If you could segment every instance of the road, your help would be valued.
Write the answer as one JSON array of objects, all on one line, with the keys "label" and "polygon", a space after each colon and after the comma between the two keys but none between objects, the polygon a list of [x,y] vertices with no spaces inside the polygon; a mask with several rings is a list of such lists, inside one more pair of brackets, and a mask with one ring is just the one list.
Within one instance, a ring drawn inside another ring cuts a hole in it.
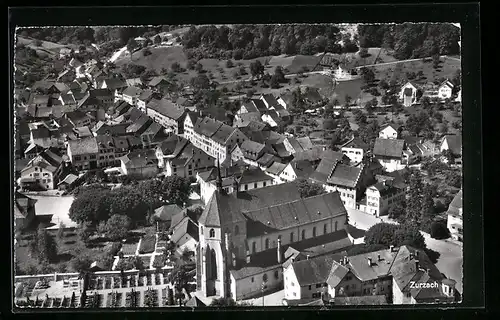
[{"label": "road", "polygon": [[[400,63],[411,62],[418,61],[422,61],[422,59],[429,59],[433,57],[428,57],[426,58],[410,59],[394,61],[390,62],[382,63],[371,64],[355,67],[356,69],[360,69],[364,67],[380,66],[387,65],[395,64]],[[449,57],[445,55],[439,57],[442,58],[446,58],[458,61],[460,61],[462,60],[457,58],[451,57]]]},{"label": "road", "polygon": [[[463,256],[462,244],[453,240],[438,240],[431,238],[429,234],[424,232],[421,232],[425,239],[427,248],[441,253],[436,264],[439,270],[448,277],[456,281],[456,287],[458,291],[462,293],[463,285],[462,278],[463,274],[462,270]],[[395,221],[391,220],[386,217],[378,218],[372,215],[354,209],[346,208],[348,213],[350,224],[360,229],[366,230],[375,224],[382,222],[395,223]]]}]

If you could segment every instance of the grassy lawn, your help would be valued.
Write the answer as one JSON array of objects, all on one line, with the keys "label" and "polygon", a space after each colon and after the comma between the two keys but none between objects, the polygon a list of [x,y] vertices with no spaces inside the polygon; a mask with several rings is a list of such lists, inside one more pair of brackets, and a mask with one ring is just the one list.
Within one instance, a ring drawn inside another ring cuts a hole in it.
[{"label": "grassy lawn", "polygon": [[181,46],[172,46],[174,47],[169,47],[149,48],[152,54],[147,56],[143,56],[143,49],[133,53],[132,60],[129,56],[124,58],[120,58],[114,63],[118,66],[125,64],[132,63],[137,65],[141,65],[149,69],[153,69],[160,74],[162,68],[169,69],[171,65],[175,62],[181,63],[181,66],[185,66],[187,59],[185,55]]},{"label": "grassy lawn", "polygon": [[442,77],[447,78],[447,77],[452,78],[457,70],[461,68],[460,61],[450,59],[442,58],[441,63],[439,68],[435,70],[432,65],[432,62],[424,62],[420,60],[419,61],[403,62],[395,64],[375,66],[373,68],[377,79],[384,79],[387,81],[391,80],[400,81],[406,81],[406,72],[416,72],[423,71],[424,76],[420,81],[416,81],[417,83],[432,82]]},{"label": "grassy lawn", "polygon": [[340,105],[344,105],[346,95],[350,96],[353,103],[357,100],[362,98],[366,99],[367,98],[362,96],[367,95],[361,91],[361,87],[364,84],[362,79],[358,78],[353,80],[345,81],[341,81],[337,82],[337,84],[331,97],[331,99],[337,99]]}]

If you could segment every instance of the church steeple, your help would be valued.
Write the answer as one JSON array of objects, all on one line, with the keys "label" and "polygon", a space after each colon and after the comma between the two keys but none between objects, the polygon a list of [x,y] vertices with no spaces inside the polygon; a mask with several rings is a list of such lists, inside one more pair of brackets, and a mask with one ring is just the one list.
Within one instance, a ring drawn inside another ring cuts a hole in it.
[{"label": "church steeple", "polygon": [[218,192],[222,192],[222,179],[221,174],[220,161],[218,156],[217,158],[217,176],[216,187],[218,191]]}]

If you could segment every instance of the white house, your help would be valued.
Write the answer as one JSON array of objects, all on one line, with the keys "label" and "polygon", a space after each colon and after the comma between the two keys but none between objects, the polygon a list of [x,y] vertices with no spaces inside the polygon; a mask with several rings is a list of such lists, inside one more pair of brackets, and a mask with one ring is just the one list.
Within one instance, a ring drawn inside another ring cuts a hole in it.
[{"label": "white house", "polygon": [[377,217],[388,214],[389,209],[399,203],[405,199],[405,189],[394,186],[390,180],[385,180],[375,184],[371,186],[366,189],[366,194],[365,203],[360,204],[360,210],[373,215]]},{"label": "white house", "polygon": [[386,171],[390,172],[400,170],[406,166],[407,162],[404,157],[403,152],[405,148],[405,141],[398,139],[385,139],[377,138],[374,145],[373,154],[384,168]]},{"label": "white house", "polygon": [[462,90],[460,89],[457,94],[457,96],[455,100],[455,102],[461,102]]},{"label": "white house", "polygon": [[349,157],[350,161],[354,163],[361,163],[365,155],[369,150],[369,146],[364,142],[361,139],[353,137],[353,138],[340,147],[342,148],[341,149],[342,153]]},{"label": "white house", "polygon": [[62,162],[62,158],[52,152],[48,148],[31,160],[29,162],[26,167],[21,170],[21,176],[20,180],[21,186],[38,185],[48,190],[56,189],[57,183],[56,173]]},{"label": "white house", "polygon": [[379,132],[379,138],[384,139],[398,139],[399,137],[399,126],[394,124],[384,124]]},{"label": "white house", "polygon": [[402,101],[402,102],[405,107],[409,107],[417,102],[417,97],[416,97],[418,89],[416,85],[417,84],[415,84],[411,82],[407,82],[401,89],[399,96],[400,101]]},{"label": "white house", "polygon": [[449,206],[447,213],[447,227],[451,234],[454,239],[461,241],[463,241],[463,209],[462,190],[460,190],[455,196]]},{"label": "white house", "polygon": [[445,81],[439,85],[438,90],[438,97],[443,100],[449,98],[451,98],[454,85],[448,80]]}]

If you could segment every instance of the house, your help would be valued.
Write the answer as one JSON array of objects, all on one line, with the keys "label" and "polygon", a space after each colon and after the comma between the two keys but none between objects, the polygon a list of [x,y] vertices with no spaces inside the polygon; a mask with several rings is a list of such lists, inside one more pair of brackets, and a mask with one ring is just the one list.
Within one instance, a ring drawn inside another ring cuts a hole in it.
[{"label": "house", "polygon": [[258,122],[262,122],[261,117],[261,113],[259,112],[248,112],[246,113],[240,113],[235,115],[233,126],[238,127],[238,128],[245,127],[252,121]]},{"label": "house", "polygon": [[328,294],[327,282],[334,260],[332,255],[324,255],[295,262],[291,263],[283,272],[284,278],[284,285],[285,299],[291,300],[324,298]]},{"label": "house", "polygon": [[243,103],[239,110],[238,109],[237,114],[252,113],[256,112],[261,113],[265,112],[267,109],[267,107],[263,100],[259,99],[251,99],[247,102]]},{"label": "house", "polygon": [[140,137],[143,144],[143,148],[148,148],[156,146],[160,142],[167,137],[167,135],[164,131],[162,126],[156,122],[152,122],[146,130],[140,134]]},{"label": "house", "polygon": [[279,104],[276,98],[271,94],[262,94],[259,99],[264,103],[267,109],[272,109]]},{"label": "house", "polygon": [[[266,174],[267,174],[273,178],[273,184],[280,184],[285,182],[289,182],[293,181],[292,179],[288,180],[281,179],[284,175],[285,176],[284,172],[286,168],[287,170],[288,164],[277,162],[273,162],[272,165],[265,170]],[[293,174],[293,170],[287,172],[287,174]]]},{"label": "house", "polygon": [[112,92],[114,92],[118,89],[124,89],[128,86],[125,80],[115,77],[117,78],[108,78],[103,80],[102,83],[98,89],[108,89]]},{"label": "house", "polygon": [[334,236],[333,225],[340,227],[339,231],[343,231],[347,222],[347,213],[337,193],[329,193],[307,198],[301,198],[298,188],[293,182],[229,194],[222,191],[222,178],[218,178],[217,188],[207,204],[199,220],[199,243],[196,256],[197,272],[200,276],[197,282],[197,287],[204,296],[231,296],[236,300],[246,299],[283,287],[283,272],[282,268],[284,247],[291,244],[299,244],[323,235],[316,232],[318,228],[323,229],[326,225],[326,231]]},{"label": "house", "polygon": [[71,187],[78,178],[79,177],[74,174],[71,174],[71,173],[67,175],[57,184],[58,189],[62,191],[67,190]]},{"label": "house", "polygon": [[358,163],[362,162],[365,156],[370,150],[369,145],[367,144],[359,138],[354,137],[348,141],[340,147],[342,153],[349,157],[350,161],[354,163]]},{"label": "house", "polygon": [[447,215],[447,227],[451,234],[452,238],[456,240],[463,241],[463,207],[462,190],[460,190],[455,196],[450,204],[448,208]]},{"label": "house", "polygon": [[46,94],[50,94],[59,93],[61,92],[54,82],[53,81],[41,80],[42,81],[37,81],[32,85],[31,90],[35,92],[36,91]]},{"label": "house", "polygon": [[122,100],[130,104],[131,105],[136,105],[139,97],[142,93],[142,89],[132,86],[130,86],[123,89],[124,88],[122,88],[115,90],[114,97],[115,101]]},{"label": "house", "polygon": [[284,107],[284,108],[289,110],[293,106],[294,96],[293,98],[293,93],[289,91],[288,91],[284,93],[280,95],[280,96],[277,100],[278,103]]},{"label": "house", "polygon": [[105,135],[109,135],[114,137],[123,136],[127,135],[126,129],[131,124],[127,123],[119,123],[115,124],[111,123],[106,123],[102,121],[98,121],[91,130],[94,136]]},{"label": "house", "polygon": [[[135,120],[131,121],[135,121],[129,125],[126,130],[127,134],[133,135],[137,137],[139,137],[142,133],[146,131],[146,130],[153,122],[153,120],[148,116],[144,114],[142,114]],[[141,142],[142,144],[142,139]]]},{"label": "house", "polygon": [[172,221],[172,217],[182,212],[184,209],[175,204],[166,204],[168,205],[163,205],[159,207],[154,210],[154,215],[157,220],[157,221],[161,221],[165,226],[166,228],[170,228]]},{"label": "house", "polygon": [[159,100],[153,99],[147,103],[146,108],[147,115],[149,116],[161,125],[166,129],[170,131],[174,134],[182,134],[184,127],[185,110],[171,101],[167,99],[163,99]]},{"label": "house", "polygon": [[[280,159],[273,154],[267,153],[265,152],[261,157],[257,159],[257,163],[259,168],[264,171],[272,165],[275,161],[279,161]],[[245,161],[241,160],[242,161],[244,162]]]},{"label": "house", "polygon": [[109,166],[117,165],[120,163],[119,158],[123,156],[127,153],[129,149],[129,145],[126,138],[122,137],[114,137],[106,135],[102,135],[95,137],[98,147],[98,158],[97,167],[101,168]]},{"label": "house", "polygon": [[207,117],[203,118],[198,118],[193,128],[193,134],[188,135],[192,144],[201,149],[211,156],[218,159],[222,162],[229,158],[230,153],[235,146],[242,143],[248,139],[239,129],[232,127],[217,120]]},{"label": "house", "polygon": [[[234,166],[228,169],[221,168],[222,189],[228,194],[238,191],[246,191],[266,187],[273,184],[273,178],[260,169],[258,168],[252,167],[248,166]],[[219,168],[213,168],[208,171],[198,173],[196,179],[200,186],[200,197],[206,204],[217,188],[217,183]]]},{"label": "house", "polygon": [[409,246],[401,246],[398,251],[389,271],[392,276],[392,298],[393,304],[443,303],[450,303],[455,301],[455,295],[456,291],[455,287],[456,283],[453,279],[447,279],[442,274],[430,260],[426,253],[422,250],[413,248]]},{"label": "house", "polygon": [[120,116],[123,115],[129,111],[132,107],[131,105],[124,101],[118,101],[114,103],[114,104],[110,109],[109,107],[108,112],[111,117],[115,118]]},{"label": "house", "polygon": [[398,125],[391,123],[387,124],[385,124],[381,126],[381,128],[379,132],[379,138],[384,139],[398,139],[400,136],[401,127]]},{"label": "house", "polygon": [[400,139],[385,139],[377,138],[374,145],[373,154],[383,167],[386,171],[390,172],[402,169],[407,165],[408,161],[404,156],[403,151],[405,148],[405,141]]},{"label": "house", "polygon": [[127,85],[127,86],[132,87],[140,87],[144,84],[143,83],[141,79],[142,78],[129,78],[131,79],[126,79],[125,81]]},{"label": "house", "polygon": [[199,114],[200,113],[192,112],[187,112],[185,117],[184,120],[183,128],[184,132],[184,137],[189,140],[194,139],[193,137],[194,133],[194,125],[196,124]]},{"label": "house", "polygon": [[72,127],[81,127],[90,126],[91,124],[91,118],[85,113],[81,111],[77,110],[75,111],[69,112],[65,114],[65,118],[74,126]]},{"label": "house", "polygon": [[14,224],[16,231],[20,231],[29,227],[36,218],[35,207],[36,200],[25,195],[19,192],[15,192],[14,203]]},{"label": "house", "polygon": [[438,97],[443,100],[447,99],[451,99],[454,86],[452,82],[451,82],[447,79],[438,86]]},{"label": "house", "polygon": [[410,81],[405,84],[401,89],[399,95],[399,99],[405,107],[408,107],[414,105],[417,101],[417,96],[418,86],[414,83]]},{"label": "house", "polygon": [[277,111],[273,110],[269,110],[262,114],[261,118],[263,122],[268,124],[272,128],[277,128],[278,130],[282,130],[284,125],[287,124],[285,120],[281,118],[280,114]]},{"label": "house", "polygon": [[198,172],[204,171],[214,166],[214,159],[201,150],[192,145],[190,142],[185,139],[173,136],[172,137],[158,145],[156,151],[156,156],[160,166],[163,170],[164,175],[169,176],[175,175],[188,178],[196,176]]},{"label": "house", "polygon": [[447,135],[442,138],[440,148],[439,146],[440,152],[442,152],[446,150],[450,150],[453,155],[456,156],[461,156],[462,154],[462,136],[460,135]]},{"label": "house", "polygon": [[99,152],[97,137],[89,137],[81,139],[73,140],[68,141],[67,146],[67,154],[70,160],[74,167],[78,170],[85,170],[94,169],[98,168],[97,159]]},{"label": "house", "polygon": [[316,168],[316,167],[320,162],[322,158],[321,156],[325,150],[326,149],[322,146],[314,146],[311,149],[294,153],[293,156],[295,161],[305,161],[303,160],[310,162],[313,167]]},{"label": "house", "polygon": [[313,146],[312,142],[309,137],[293,138],[295,137],[286,137],[283,142],[285,146],[286,150],[287,150],[292,154],[309,150],[313,148]]},{"label": "house", "polygon": [[75,133],[76,138],[81,138],[90,137],[94,136],[89,127],[87,126],[83,126],[85,127],[77,127],[73,128],[73,132]]},{"label": "house", "polygon": [[457,94],[457,96],[454,101],[457,102],[461,103],[462,94],[462,90],[460,89]]},{"label": "house", "polygon": [[137,98],[136,100],[136,104],[137,108],[143,112],[147,113],[146,106],[149,101],[154,98],[154,94],[153,91],[149,90],[143,90]]},{"label": "house", "polygon": [[242,160],[250,165],[254,166],[258,166],[257,160],[268,150],[265,145],[260,143],[249,140],[244,140],[241,144],[235,147],[231,152],[231,159],[234,161]]},{"label": "house", "polygon": [[332,161],[328,159],[323,159],[314,172],[310,175],[309,179],[314,183],[322,184],[325,189],[328,192],[338,191],[343,202],[346,207],[355,209],[357,201],[359,201],[363,196],[367,185],[369,185],[375,180],[364,164],[355,167],[353,166],[346,165],[338,161]]},{"label": "house", "polygon": [[22,188],[27,189],[35,187],[51,190],[56,188],[58,180],[56,173],[63,160],[60,156],[56,154],[49,149],[46,149],[29,161],[26,167],[21,170],[20,184]]},{"label": "house", "polygon": [[[106,89],[98,89],[90,90],[86,92],[83,98],[78,102],[77,107],[80,110],[84,111],[103,110],[103,111],[113,105],[114,101],[114,95],[112,90]],[[104,116],[104,113],[101,120],[102,120]]]},{"label": "house", "polygon": [[199,234],[198,225],[190,218],[186,216],[181,222],[176,225],[172,232],[170,239],[175,245],[177,254],[181,254],[186,251],[191,252],[196,252],[196,248],[199,240]]},{"label": "house", "polygon": [[149,150],[147,151],[136,151],[130,152],[124,156],[120,157],[119,159],[121,163],[121,169],[124,175],[134,176],[142,178],[150,178],[155,177],[158,173],[157,159],[156,158],[153,150]]},{"label": "house", "polygon": [[155,92],[163,92],[170,84],[168,80],[166,80],[166,78],[162,76],[158,76],[154,77],[149,81],[148,86],[151,89]]},{"label": "house", "polygon": [[366,188],[365,197],[357,204],[356,209],[379,217],[383,215],[387,215],[390,209],[403,201],[406,196],[406,186],[401,187],[397,184],[393,184],[392,179],[388,179],[376,183]]}]

